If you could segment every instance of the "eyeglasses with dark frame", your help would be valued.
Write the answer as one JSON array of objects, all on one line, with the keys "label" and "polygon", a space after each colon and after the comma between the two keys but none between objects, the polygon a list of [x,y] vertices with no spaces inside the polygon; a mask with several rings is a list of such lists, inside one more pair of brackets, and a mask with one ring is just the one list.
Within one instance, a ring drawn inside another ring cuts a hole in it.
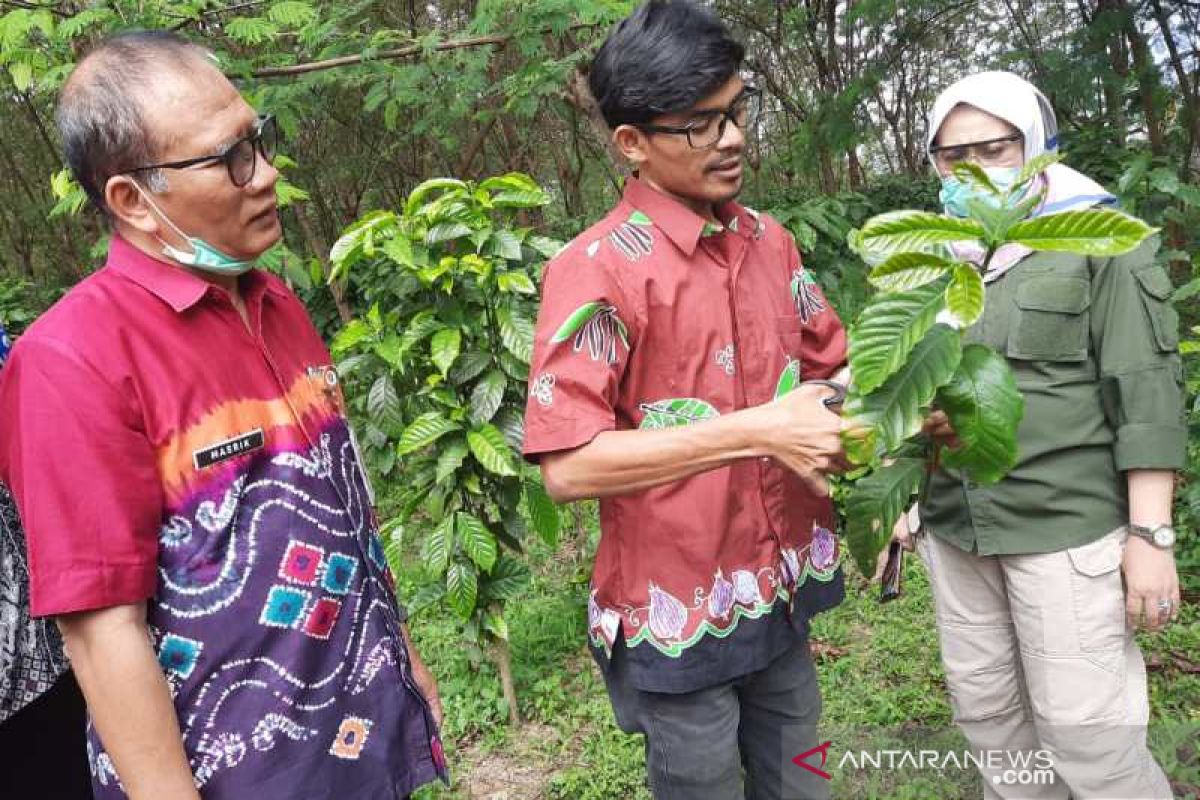
[{"label": "eyeglasses with dark frame", "polygon": [[758,114],[761,101],[761,90],[747,85],[727,109],[713,109],[697,112],[694,119],[685,126],[670,126],[645,123],[638,123],[633,126],[646,132],[686,136],[690,147],[697,149],[706,149],[714,146],[723,138],[728,122],[732,121],[738,128],[744,132],[753,126]]},{"label": "eyeglasses with dark frame", "polygon": [[184,169],[203,164],[212,165],[223,163],[233,185],[240,188],[247,185],[253,179],[259,155],[269,163],[273,161],[278,143],[278,132],[274,115],[260,115],[256,120],[253,131],[230,145],[220,153],[177,161],[142,166],[129,170],[125,174],[161,169]]},{"label": "eyeglasses with dark frame", "polygon": [[1023,142],[1023,135],[1019,132],[991,139],[952,145],[930,146],[928,153],[943,164],[951,164],[968,160],[973,152],[977,160],[985,164],[993,163],[1002,160],[1010,154],[1007,145]]}]

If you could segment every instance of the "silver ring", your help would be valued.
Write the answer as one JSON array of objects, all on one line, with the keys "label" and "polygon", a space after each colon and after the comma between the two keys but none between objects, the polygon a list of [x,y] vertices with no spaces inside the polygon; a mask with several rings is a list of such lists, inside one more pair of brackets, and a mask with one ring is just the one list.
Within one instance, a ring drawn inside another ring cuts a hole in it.
[{"label": "silver ring", "polygon": [[1170,611],[1173,606],[1173,601],[1169,599],[1163,599],[1158,601],[1157,606],[1160,611]]}]

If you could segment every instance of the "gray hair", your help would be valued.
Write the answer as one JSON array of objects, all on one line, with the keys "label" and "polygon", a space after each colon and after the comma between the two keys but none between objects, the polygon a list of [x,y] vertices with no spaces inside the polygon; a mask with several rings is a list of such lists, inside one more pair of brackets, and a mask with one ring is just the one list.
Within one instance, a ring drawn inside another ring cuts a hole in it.
[{"label": "gray hair", "polygon": [[[108,216],[109,212],[104,198],[105,186],[110,178],[152,162],[164,146],[146,126],[143,102],[156,75],[161,75],[164,68],[179,70],[194,69],[197,57],[203,58],[209,51],[171,32],[153,30],[122,33],[104,40],[84,58],[68,80],[59,99],[56,117],[67,164],[94,206]],[[144,174],[146,185],[154,192],[166,191],[166,180],[161,171],[153,170]]]}]

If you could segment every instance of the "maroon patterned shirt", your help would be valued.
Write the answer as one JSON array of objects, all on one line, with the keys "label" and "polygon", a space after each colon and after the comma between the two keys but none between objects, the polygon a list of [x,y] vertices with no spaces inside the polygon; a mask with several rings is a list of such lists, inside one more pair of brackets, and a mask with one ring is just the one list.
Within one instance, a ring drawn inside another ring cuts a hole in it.
[{"label": "maroon patterned shirt", "polygon": [[[629,179],[622,200],[609,215],[571,242],[547,267],[536,334],[526,418],[525,456],[535,461],[540,454],[580,447],[605,430],[684,426],[771,401],[803,380],[829,377],[845,362],[845,335],[839,320],[802,264],[792,238],[775,220],[731,202],[718,209],[719,227],[638,179]],[[799,477],[773,458],[747,459],[663,486],[600,501],[602,537],[595,561],[589,605],[589,636],[603,663],[614,646],[628,647],[631,678],[641,689],[688,692],[760,668],[791,643],[781,638],[779,621],[791,617],[791,628],[804,632],[808,616],[841,601],[840,550],[830,500],[813,495]]]}]

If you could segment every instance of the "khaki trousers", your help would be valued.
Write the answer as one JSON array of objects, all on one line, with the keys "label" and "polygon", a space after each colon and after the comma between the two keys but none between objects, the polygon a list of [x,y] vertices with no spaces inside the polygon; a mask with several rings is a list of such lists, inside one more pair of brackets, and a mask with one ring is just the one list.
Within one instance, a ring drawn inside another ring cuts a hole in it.
[{"label": "khaki trousers", "polygon": [[1112,798],[1172,798],[1167,778],[1147,748],[1148,698],[1144,663],[1131,631],[1126,629],[1121,564],[1126,533],[1123,527],[1092,543],[1047,554],[983,556],[966,552],[931,535],[919,536],[916,547],[928,570],[933,591],[942,655],[954,718],[975,751],[1043,752],[1042,760],[1032,762],[1032,769],[1052,763],[1053,774],[1036,783],[1009,770],[1009,762],[981,766],[985,798],[1028,798],[1032,800]]}]

